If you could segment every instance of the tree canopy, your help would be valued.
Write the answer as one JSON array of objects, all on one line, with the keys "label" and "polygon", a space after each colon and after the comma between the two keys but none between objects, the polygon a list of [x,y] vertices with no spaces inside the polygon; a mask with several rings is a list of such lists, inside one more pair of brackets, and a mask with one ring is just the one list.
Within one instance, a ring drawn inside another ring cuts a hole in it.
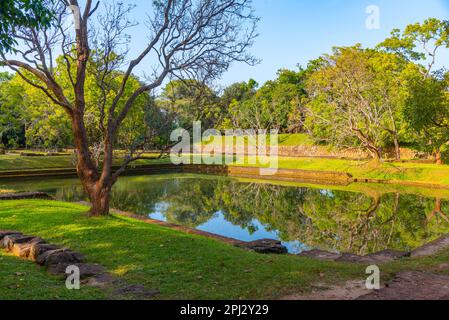
[{"label": "tree canopy", "polygon": [[43,27],[48,26],[51,22],[53,12],[46,5],[48,1],[42,0],[2,0],[0,3],[0,52],[4,53],[13,50],[17,43],[14,34],[19,27],[27,27],[39,29]]},{"label": "tree canopy", "polygon": [[[324,55],[295,70],[280,69],[276,78],[260,85],[254,79],[229,85],[221,90],[191,75],[172,77],[157,95],[149,93],[133,102],[136,106],[118,131],[118,147],[149,145],[162,147],[162,142],[168,143],[170,132],[177,127],[190,128],[194,120],[201,120],[204,129],[277,129],[282,133],[305,133],[311,135],[317,144],[325,144],[338,148],[362,148],[378,159],[394,156],[398,161],[401,157],[401,147],[408,146],[434,155],[440,163],[449,155],[448,146],[448,73],[446,69],[437,70],[444,50],[449,49],[448,22],[430,18],[423,22],[410,25],[403,30],[395,29],[387,39],[374,48],[363,48],[359,45],[334,49],[331,54]],[[10,146],[54,147],[73,145],[69,117],[54,108],[58,105],[35,86],[40,81],[34,76],[30,85],[17,74],[13,79],[3,77],[3,92],[0,102],[4,111],[2,119],[3,145]],[[86,125],[89,141],[100,147],[104,117],[112,105],[114,110],[123,110],[126,99],[134,99],[132,93],[142,84],[137,77],[120,70],[98,71],[123,64],[123,56],[118,48],[111,46],[106,60],[104,48],[92,50],[86,73],[88,88],[85,93],[86,111]],[[75,98],[70,87],[76,73],[73,52],[69,51],[57,59],[53,67],[65,95],[71,100]],[[119,7],[118,16],[127,13],[127,8]],[[117,101],[112,97],[118,91],[122,97]],[[151,132],[152,139],[145,137],[145,132]],[[122,89],[120,85],[126,79],[127,85]],[[42,132],[48,133],[44,138]]]}]

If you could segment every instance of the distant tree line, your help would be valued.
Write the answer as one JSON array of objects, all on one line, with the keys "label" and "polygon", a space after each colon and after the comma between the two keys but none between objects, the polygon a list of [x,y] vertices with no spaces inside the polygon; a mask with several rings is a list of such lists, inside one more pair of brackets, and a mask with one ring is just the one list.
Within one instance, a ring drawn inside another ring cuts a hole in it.
[{"label": "distant tree line", "polygon": [[[423,22],[407,26],[404,30],[394,30],[389,38],[374,48],[364,48],[359,44],[349,47],[335,47],[332,52],[309,62],[307,66],[291,70],[283,69],[278,71],[276,79],[267,82],[261,86],[253,80],[233,84],[223,89],[214,88],[196,80],[171,80],[159,93],[149,92],[141,95],[135,103],[136,107],[120,129],[117,147],[125,147],[134,142],[141,131],[151,130],[155,149],[167,144],[170,132],[177,127],[189,128],[194,120],[201,120],[204,129],[213,128],[224,130],[233,128],[252,129],[278,129],[280,133],[305,133],[311,136],[317,144],[324,144],[340,148],[355,148],[364,149],[375,159],[385,159],[386,150],[392,150],[397,160],[401,159],[401,147],[409,147],[433,154],[438,163],[449,157],[449,72],[445,69],[436,69],[449,46],[449,22],[435,19],[429,19]],[[0,143],[5,148],[62,148],[72,146],[71,122],[63,111],[54,107],[53,102],[41,92],[27,83],[19,76],[3,73],[0,77]],[[101,142],[98,123],[101,117],[96,107],[101,99],[100,85],[95,77],[87,72],[88,87],[85,116],[90,140]],[[63,57],[58,60],[57,71],[58,81],[68,86],[70,81]],[[139,86],[139,80],[132,75],[127,94]],[[117,71],[112,78],[118,87],[124,75]],[[145,122],[136,120],[144,117]]]}]

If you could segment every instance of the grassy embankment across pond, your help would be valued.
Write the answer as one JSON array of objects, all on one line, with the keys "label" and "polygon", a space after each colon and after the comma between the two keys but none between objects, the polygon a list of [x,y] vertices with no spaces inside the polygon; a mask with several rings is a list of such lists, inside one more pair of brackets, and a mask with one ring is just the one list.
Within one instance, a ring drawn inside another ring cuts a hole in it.
[{"label": "grassy embankment across pond", "polygon": [[[60,169],[75,168],[73,161],[73,157],[68,155],[54,156],[30,156],[26,157],[18,155],[0,155],[0,171],[38,170],[49,169]],[[154,157],[154,159],[148,160],[142,160],[136,161],[133,165],[151,164],[166,163],[170,160],[166,158],[158,159],[158,155],[149,155],[150,157]],[[121,165],[121,160],[117,159],[114,165]]]},{"label": "grassy embankment across pond", "polygon": [[[34,156],[20,156],[21,151],[15,151],[14,153],[5,155],[0,155],[0,171],[30,170],[49,169],[59,169],[74,168],[74,159],[72,155],[66,154],[55,156],[46,156],[45,153],[32,151],[28,152],[36,155]],[[304,135],[296,134],[294,135],[280,135],[279,137],[280,145],[290,146],[297,145],[311,145],[311,141]],[[163,163],[169,163],[170,159],[166,156],[165,158],[149,160],[141,160],[137,161],[132,165],[139,165]],[[117,159],[115,163],[117,165],[121,165],[121,160]],[[159,155],[153,154],[148,156],[157,158]]]},{"label": "grassy embankment across pond", "polygon": [[[116,215],[105,218],[88,218],[85,214],[87,208],[81,205],[51,201],[32,200],[0,202],[0,225],[2,229],[15,229],[25,233],[40,236],[52,243],[66,246],[84,254],[89,262],[103,264],[109,272],[131,284],[142,284],[148,289],[158,289],[161,293],[157,299],[240,299],[277,298],[293,293],[309,292],[316,283],[332,284],[351,279],[366,279],[365,270],[366,266],[331,262],[324,262],[295,256],[261,255],[240,249],[214,239],[188,234],[161,226],[154,225]],[[83,286],[80,291],[68,291],[63,281],[48,275],[42,269],[32,263],[0,252],[0,299],[103,299],[108,296],[107,292]],[[435,257],[420,259],[408,259],[383,266],[382,271],[383,280],[387,280],[391,273],[412,268],[427,270],[437,263],[446,262],[449,258],[449,252]]]},{"label": "grassy embankment across pond", "polygon": [[[403,182],[445,186],[449,186],[449,165],[438,165],[430,163],[421,163],[408,160],[400,162],[385,162],[379,163],[375,161],[361,160],[351,160],[335,158],[317,157],[284,157],[280,156],[278,164],[279,168],[286,169],[295,169],[315,171],[331,171],[349,173],[356,179],[362,180],[366,179],[389,180],[399,184]],[[278,137],[279,147],[289,147],[302,146],[308,148],[314,147],[313,142],[306,134],[280,134]],[[239,156],[233,165],[261,167],[268,166],[269,158],[257,158],[253,156],[240,157]],[[233,141],[224,139],[214,138],[207,144],[210,148],[212,144],[224,145],[229,142],[235,144],[239,141],[235,139]],[[250,145],[256,143],[256,139],[244,139],[245,144]],[[325,152],[328,150],[330,156],[332,150],[324,146],[314,146]],[[268,142],[269,136],[266,137]]]},{"label": "grassy embankment across pond", "polygon": [[[350,174],[355,178],[360,180],[369,179],[390,180],[399,184],[405,182],[434,185],[449,186],[449,166],[424,163],[400,162],[390,162],[378,163],[370,161],[361,161],[337,159],[311,158],[301,158],[279,157],[279,168],[288,169],[296,169],[316,171],[328,171],[345,172]],[[246,157],[244,166],[251,166],[249,159]],[[254,166],[265,166],[258,163]]]},{"label": "grassy embankment across pond", "polygon": [[[396,183],[401,183],[405,182],[441,186],[449,186],[449,166],[426,163],[406,162],[392,162],[376,163],[365,160],[359,160],[361,161],[340,159],[295,157],[279,157],[279,168],[286,169],[296,169],[316,171],[331,171],[348,173],[358,180],[369,179],[390,180]],[[73,157],[68,155],[62,156],[48,156],[26,157],[15,155],[0,155],[0,176],[2,171],[36,170],[73,168]],[[300,145],[310,147],[313,143],[304,135],[279,135],[279,146],[296,146]],[[241,166],[265,166],[265,164],[260,162],[253,156],[236,156],[235,161],[232,165]],[[170,159],[167,157],[159,159],[141,160],[133,163],[133,166],[170,163]],[[120,158],[115,163],[120,165]]]}]

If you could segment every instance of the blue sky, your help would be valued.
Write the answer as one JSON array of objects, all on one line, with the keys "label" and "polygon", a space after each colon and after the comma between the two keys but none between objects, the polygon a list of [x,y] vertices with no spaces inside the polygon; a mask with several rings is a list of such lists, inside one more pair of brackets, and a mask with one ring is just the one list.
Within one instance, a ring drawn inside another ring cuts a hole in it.
[{"label": "blue sky", "polygon": [[[275,78],[277,70],[284,68],[295,69],[297,64],[305,65],[308,61],[331,51],[333,46],[346,46],[360,43],[366,47],[373,47],[387,37],[393,28],[402,28],[411,23],[420,22],[430,17],[449,19],[449,0],[253,0],[257,15],[261,18],[258,30],[260,35],[251,51],[253,55],[262,60],[260,64],[254,67],[243,64],[236,64],[216,83],[222,86],[252,78],[262,84],[266,81]],[[125,3],[134,3],[138,6],[133,10],[131,18],[140,24],[128,31],[132,37],[130,58],[137,56],[143,49],[147,43],[147,34],[145,23],[148,14],[151,9],[151,0],[124,0]],[[365,22],[368,16],[365,9],[372,4],[380,7],[380,30],[370,30],[365,27]],[[136,70],[140,77],[145,71],[149,72],[148,65],[143,64]],[[449,60],[449,52],[445,57],[445,65]]]},{"label": "blue sky", "polygon": [[[373,47],[389,36],[392,29],[397,28],[403,28],[410,23],[421,22],[430,17],[449,19],[449,0],[253,0],[257,15],[261,18],[259,26],[259,37],[251,51],[256,57],[262,60],[261,64],[253,67],[242,64],[235,64],[217,83],[222,86],[252,78],[262,84],[266,81],[275,78],[277,70],[284,68],[295,69],[297,64],[305,65],[308,61],[331,51],[333,46],[346,46],[360,43],[366,47]],[[366,10],[369,5],[377,5],[380,10],[380,30],[370,30],[366,28],[365,23],[368,16]],[[133,54],[138,54],[145,44],[145,27],[142,23],[132,31],[133,40],[131,44]],[[138,3],[137,7],[133,12],[133,17],[136,21],[143,22],[149,9],[149,0],[124,0],[129,3]],[[145,65],[141,65],[140,71],[145,71]],[[449,62],[449,53],[446,58]]]},{"label": "blue sky", "polygon": [[[449,0],[304,0],[254,0],[257,14],[262,18],[259,27],[260,36],[257,40],[252,50],[253,54],[262,59],[262,63],[255,67],[236,65],[228,71],[220,82],[224,85],[237,81],[253,78],[261,83],[274,78],[277,70],[281,68],[294,68],[298,63],[306,64],[308,60],[313,59],[324,53],[328,53],[333,46],[342,46],[360,43],[365,46],[374,46],[387,37],[393,28],[402,28],[408,24],[422,21],[429,17],[436,17],[442,19],[449,19]],[[365,12],[368,5],[377,5],[380,9],[380,30],[368,30],[365,26],[365,22],[368,16]]]}]

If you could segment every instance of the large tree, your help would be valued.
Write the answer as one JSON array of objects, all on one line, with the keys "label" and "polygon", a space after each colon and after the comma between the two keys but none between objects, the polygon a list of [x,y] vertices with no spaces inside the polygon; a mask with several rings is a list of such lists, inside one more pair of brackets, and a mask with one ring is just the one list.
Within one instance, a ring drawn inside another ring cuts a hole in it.
[{"label": "large tree", "polygon": [[[41,90],[27,83],[19,75],[15,75],[12,79],[0,85],[3,93],[0,93],[0,104],[4,105],[5,114],[10,120],[9,124],[19,123],[20,134],[25,128],[26,147],[51,149],[60,148],[70,148],[73,144],[70,119],[64,110],[55,105]],[[89,88],[86,93],[85,124],[93,155],[96,161],[101,156],[102,144],[102,134],[99,124],[101,120],[98,105],[102,101],[103,96],[96,79],[93,74],[88,72],[86,76],[86,82]],[[149,107],[149,96],[144,94],[138,99],[117,133],[117,147],[121,149],[131,145],[143,135],[148,126],[147,121],[142,121]],[[63,57],[57,57],[55,68],[55,80],[64,88],[70,88],[70,83],[67,67]],[[123,78],[122,72],[117,72],[108,83],[112,91],[119,86]],[[125,94],[125,98],[130,96],[131,92],[139,87],[139,80],[132,77],[129,81],[129,90]],[[90,65],[94,62],[89,61],[88,70],[96,66]],[[70,96],[71,92],[66,90],[66,94]],[[33,78],[31,74],[27,76]]]},{"label": "large tree", "polygon": [[422,150],[430,153],[434,155],[436,163],[441,165],[448,158],[449,152],[449,72],[444,75],[423,78],[421,77],[415,77],[414,81],[410,81],[409,85],[411,94],[408,99],[404,112],[407,116],[406,119],[417,136],[417,147]]},{"label": "large tree", "polygon": [[[228,69],[231,63],[237,61],[251,63],[256,62],[247,52],[257,34],[255,29],[258,19],[254,15],[250,0],[178,0],[154,1],[147,23],[149,40],[139,55],[130,58],[128,46],[130,40],[126,31],[135,25],[128,19],[132,8],[115,1],[107,1],[102,9],[99,2],[86,0],[82,9],[77,0],[46,0],[44,5],[53,12],[53,19],[50,27],[38,28],[27,26],[14,30],[12,36],[20,40],[13,55],[2,54],[1,63],[15,71],[31,85],[39,89],[56,105],[65,110],[71,121],[74,143],[77,155],[77,173],[92,204],[90,216],[108,215],[111,189],[120,175],[132,161],[141,158],[146,139],[142,139],[142,144],[132,149],[119,170],[113,172],[114,148],[117,143],[117,134],[140,96],[157,88],[169,77],[196,79],[202,81],[215,79]],[[97,78],[95,85],[101,89],[102,97],[98,102],[99,123],[103,144],[103,162],[97,165],[92,156],[86,125],[86,99],[88,84],[86,80],[89,72]],[[62,52],[68,72],[70,87],[63,87],[55,77],[54,58],[57,51]],[[130,85],[133,73],[140,64],[153,72],[140,82],[139,88],[133,90]],[[110,82],[121,69],[123,73],[121,84],[116,89]],[[88,69],[90,59],[93,67]]]},{"label": "large tree", "polygon": [[335,48],[333,54],[324,56],[314,63],[316,69],[309,78],[307,88],[310,96],[308,126],[318,139],[339,147],[356,147],[365,149],[376,159],[383,159],[383,148],[393,142],[396,152],[396,159],[400,158],[399,140],[404,121],[400,111],[404,104],[408,93],[405,84],[406,80],[410,73],[418,72],[418,68],[397,55],[356,47]]},{"label": "large tree", "polygon": [[254,79],[251,79],[247,82],[242,82],[234,83],[224,89],[222,94],[220,98],[220,104],[223,111],[223,117],[220,126],[222,129],[226,129],[243,128],[240,124],[240,116],[234,112],[234,106],[242,103],[247,100],[250,100],[256,92],[258,84]]},{"label": "large tree", "polygon": [[402,31],[398,29],[393,30],[391,36],[379,45],[380,49],[397,54],[407,60],[421,65],[420,76],[413,76],[408,83],[411,94],[404,109],[404,117],[418,137],[418,147],[434,154],[437,163],[442,163],[444,154],[448,153],[449,136],[448,85],[447,79],[449,75],[444,67],[437,68],[445,54],[449,53],[449,21],[442,21],[434,18],[430,18],[421,23],[410,24]]}]

